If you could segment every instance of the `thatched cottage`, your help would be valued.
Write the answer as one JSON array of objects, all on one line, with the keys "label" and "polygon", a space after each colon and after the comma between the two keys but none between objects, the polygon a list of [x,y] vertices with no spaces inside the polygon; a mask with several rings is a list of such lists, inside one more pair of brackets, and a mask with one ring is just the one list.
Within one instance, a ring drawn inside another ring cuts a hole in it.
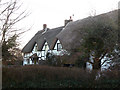
[{"label": "thatched cottage", "polygon": [[35,35],[25,46],[22,50],[22,51],[24,54],[24,60],[23,64],[32,64],[32,60],[31,62],[30,57],[36,53],[37,53],[37,55],[39,58],[39,60],[46,60],[46,57],[47,53],[51,53],[55,55],[62,55],[65,51],[63,48],[62,44],[57,36],[64,28],[68,23],[72,21],[71,17],[70,20],[65,20],[65,26],[63,26],[51,29],[47,28],[47,25],[45,24],[43,24],[43,30],[38,31]]},{"label": "thatched cottage", "polygon": [[[25,46],[22,50],[22,51],[24,54],[24,64],[29,64],[25,61],[30,59],[29,58],[29,57],[36,53],[39,58],[39,60],[46,60],[46,57],[47,53],[51,53],[55,55],[62,55],[67,53],[68,55],[69,53],[69,51],[78,47],[81,45],[82,39],[83,36],[87,34],[85,33],[84,32],[84,27],[91,27],[92,25],[92,21],[105,20],[111,20],[116,23],[117,23],[118,17],[118,11],[116,10],[107,13],[95,16],[88,17],[84,19],[80,20],[74,21],[70,18],[69,20],[65,20],[65,25],[63,26],[51,29],[47,28],[47,26],[45,23],[43,26],[43,30],[38,31],[34,36]],[[32,64],[31,60],[29,63]]]}]

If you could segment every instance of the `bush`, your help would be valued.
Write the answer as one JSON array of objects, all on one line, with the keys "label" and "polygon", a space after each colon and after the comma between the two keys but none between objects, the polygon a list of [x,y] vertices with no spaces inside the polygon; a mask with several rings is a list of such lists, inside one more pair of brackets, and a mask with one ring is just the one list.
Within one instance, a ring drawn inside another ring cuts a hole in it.
[{"label": "bush", "polygon": [[51,53],[51,56],[48,56],[47,54],[47,60],[45,61],[46,63],[46,65],[55,66],[62,66],[63,65],[62,61],[63,61],[61,57],[61,56],[52,55]]},{"label": "bush", "polygon": [[[33,65],[29,66],[19,66],[3,67],[3,73],[2,71],[3,77],[2,81],[3,89],[8,88],[66,88],[64,87],[71,88],[97,88],[95,87],[101,88],[105,88],[109,87],[111,88],[118,87],[116,88],[120,87],[120,71],[111,72],[107,71],[108,72],[102,72],[99,74],[102,76],[97,79],[96,80],[96,75],[98,75],[98,71],[91,71],[93,72],[82,70],[84,69],[76,68],[58,67],[46,66]],[[115,73],[118,72],[117,74]]]},{"label": "bush", "polygon": [[[54,84],[58,84],[57,87],[59,87],[61,87],[60,84],[61,86],[61,82],[66,84],[70,83],[70,84],[73,83],[73,84],[79,82],[79,83],[82,82],[80,83],[87,82],[89,79],[90,81],[89,73],[84,71],[84,70],[77,68],[73,68],[59,67],[43,66],[33,65],[35,66],[30,66],[8,67],[4,67],[3,70],[3,88],[7,88],[14,87],[12,88],[20,87],[24,88],[25,87],[55,87],[57,86],[54,86]],[[63,87],[64,87],[63,85],[62,88]],[[66,85],[65,86],[66,87]]]}]

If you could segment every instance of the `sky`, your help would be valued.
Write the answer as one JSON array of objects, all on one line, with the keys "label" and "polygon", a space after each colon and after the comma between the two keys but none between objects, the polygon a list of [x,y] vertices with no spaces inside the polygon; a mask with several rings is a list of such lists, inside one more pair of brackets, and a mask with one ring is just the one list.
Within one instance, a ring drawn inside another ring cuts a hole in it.
[{"label": "sky", "polygon": [[108,12],[114,10],[118,8],[118,4],[119,0],[23,0],[21,1],[23,4],[21,8],[23,9],[21,10],[26,10],[30,13],[31,13],[28,17],[23,20],[19,25],[24,27],[26,29],[30,27],[32,27],[31,30],[30,30],[21,36],[20,41],[21,39],[21,43],[20,48],[22,49],[35,34],[40,30],[42,30],[43,26],[43,24],[47,24],[47,27],[51,29],[52,28],[54,28],[65,25],[64,24],[64,20],[69,18],[71,15],[73,20],[74,21],[85,18],[92,15],[97,15]]}]

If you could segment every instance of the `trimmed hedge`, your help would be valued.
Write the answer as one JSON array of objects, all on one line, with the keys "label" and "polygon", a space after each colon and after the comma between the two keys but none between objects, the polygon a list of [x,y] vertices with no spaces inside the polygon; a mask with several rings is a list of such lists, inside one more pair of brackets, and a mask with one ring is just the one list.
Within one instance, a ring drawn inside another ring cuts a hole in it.
[{"label": "trimmed hedge", "polygon": [[[97,71],[91,71],[93,72],[82,70],[84,69],[76,68],[59,67],[43,66],[35,65],[33,66],[27,66],[9,67],[4,67],[3,70],[2,74],[3,74],[2,84],[3,89],[8,88],[119,88],[120,86],[120,74],[115,75],[117,76],[114,75],[114,78],[106,76],[107,75],[109,75],[105,72],[102,72],[101,74],[102,76],[96,80]],[[110,72],[113,73],[115,72]],[[120,71],[118,72],[120,73]]]}]

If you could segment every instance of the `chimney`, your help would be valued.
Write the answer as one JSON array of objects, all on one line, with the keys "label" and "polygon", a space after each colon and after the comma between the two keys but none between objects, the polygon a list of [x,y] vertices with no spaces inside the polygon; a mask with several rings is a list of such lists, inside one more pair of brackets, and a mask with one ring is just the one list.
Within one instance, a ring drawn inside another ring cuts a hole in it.
[{"label": "chimney", "polygon": [[73,21],[71,15],[69,20],[65,20],[64,26],[66,26],[69,22]]},{"label": "chimney", "polygon": [[47,24],[43,24],[43,30],[46,30],[47,28]]}]

